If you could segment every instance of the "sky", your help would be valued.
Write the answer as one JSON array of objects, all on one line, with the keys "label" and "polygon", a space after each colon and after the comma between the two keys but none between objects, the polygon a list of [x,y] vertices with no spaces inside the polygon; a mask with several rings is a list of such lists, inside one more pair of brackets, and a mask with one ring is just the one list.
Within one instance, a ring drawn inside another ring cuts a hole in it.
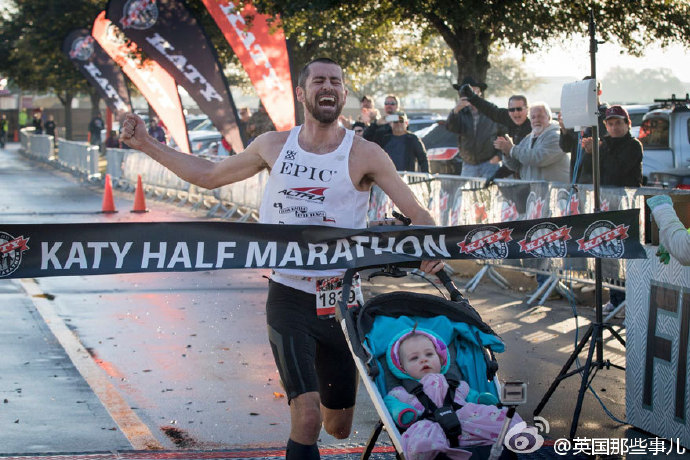
[{"label": "sky", "polygon": [[[523,57],[517,48],[507,53],[517,59],[522,59],[524,69],[535,76],[547,79],[544,83],[533,87],[522,93],[531,101],[544,101],[554,108],[560,107],[560,94],[563,83],[576,81],[591,73],[589,46],[589,38],[580,37],[545,46],[541,50]],[[668,68],[681,82],[687,82],[687,88],[684,92],[690,93],[690,50],[680,45],[673,45],[663,49],[658,45],[650,45],[641,57],[631,56],[620,47],[614,44],[605,43],[598,46],[596,57],[597,78],[604,81],[608,72],[615,66],[635,70]],[[438,109],[442,111],[454,107],[455,101],[448,99],[422,97],[404,101],[407,107],[413,109]],[[506,96],[498,96],[489,92],[486,99],[502,107],[506,102]],[[658,97],[671,97],[660,90]],[[631,98],[635,93],[635,88],[630,88]],[[606,88],[604,84],[604,92],[606,97]]]},{"label": "sky", "polygon": [[[613,67],[620,66],[640,70],[644,68],[670,68],[680,80],[690,82],[690,49],[685,49],[680,45],[673,45],[664,49],[656,45],[650,46],[642,57],[633,57],[624,52],[619,46],[607,43],[598,45],[596,57],[596,64],[597,76],[602,77]],[[589,39],[582,38],[567,41],[560,45],[552,47],[525,57],[525,67],[539,77],[566,76],[583,76],[590,73]]]}]

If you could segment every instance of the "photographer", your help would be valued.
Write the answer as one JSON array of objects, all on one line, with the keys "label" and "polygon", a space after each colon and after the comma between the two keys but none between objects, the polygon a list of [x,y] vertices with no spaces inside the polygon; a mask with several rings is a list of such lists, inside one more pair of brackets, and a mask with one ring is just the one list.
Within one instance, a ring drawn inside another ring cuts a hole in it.
[{"label": "photographer", "polygon": [[398,97],[394,95],[389,95],[385,97],[384,106],[384,114],[382,117],[378,117],[378,112],[373,113],[373,118],[370,118],[370,123],[368,127],[364,132],[363,137],[367,140],[374,142],[382,146],[381,141],[382,137],[391,133],[391,129],[386,119],[387,116],[395,114],[399,109],[399,105],[400,105]]},{"label": "photographer", "polygon": [[[471,103],[466,95],[460,94],[460,101],[447,117],[446,128],[450,131],[458,134],[458,147],[463,163],[461,177],[478,177],[491,178],[499,168],[500,158],[500,153],[494,148],[493,144],[498,134],[499,128],[497,124],[479,111]],[[473,77],[465,77],[461,84],[452,86],[459,90],[465,85],[479,96],[488,86],[484,83],[477,82]]]}]

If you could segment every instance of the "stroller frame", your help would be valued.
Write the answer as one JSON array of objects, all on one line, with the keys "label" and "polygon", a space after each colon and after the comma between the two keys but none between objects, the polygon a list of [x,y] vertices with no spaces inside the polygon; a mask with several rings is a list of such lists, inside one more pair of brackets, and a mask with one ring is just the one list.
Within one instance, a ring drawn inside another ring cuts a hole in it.
[{"label": "stroller frame", "polygon": [[[372,355],[363,343],[354,344],[350,332],[358,332],[353,315],[347,308],[346,301],[340,300],[336,309],[336,319],[340,324],[351,352],[358,371],[362,377],[362,381],[380,418],[371,433],[361,457],[362,460],[369,459],[382,430],[385,428],[396,451],[396,459],[405,460],[401,441],[402,439],[400,432],[386,406],[375,382],[371,377],[371,366],[360,357],[363,349],[368,355]],[[442,269],[437,275],[449,293],[451,301],[456,302],[465,299],[446,273]],[[352,288],[353,277],[357,271],[368,268],[384,267],[382,265],[348,269],[343,277],[342,299],[347,299]],[[485,360],[493,375],[493,382],[500,395],[500,384],[496,376],[497,364],[492,351],[488,350],[489,359],[485,354]],[[503,443],[503,439],[498,438],[496,444]],[[405,274],[394,267],[394,272]],[[391,265],[385,265],[390,271]]]}]

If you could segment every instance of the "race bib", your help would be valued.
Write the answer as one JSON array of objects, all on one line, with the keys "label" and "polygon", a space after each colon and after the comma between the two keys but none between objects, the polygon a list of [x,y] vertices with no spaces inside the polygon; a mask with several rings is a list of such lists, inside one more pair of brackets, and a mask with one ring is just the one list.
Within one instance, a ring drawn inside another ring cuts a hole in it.
[{"label": "race bib", "polygon": [[[342,297],[343,277],[332,277],[330,278],[316,278],[316,311],[318,317],[324,318],[333,316],[338,303]],[[358,301],[363,304],[363,298],[361,288],[361,282],[359,274],[355,274],[352,281],[352,285],[347,303],[348,309],[358,305]]]}]

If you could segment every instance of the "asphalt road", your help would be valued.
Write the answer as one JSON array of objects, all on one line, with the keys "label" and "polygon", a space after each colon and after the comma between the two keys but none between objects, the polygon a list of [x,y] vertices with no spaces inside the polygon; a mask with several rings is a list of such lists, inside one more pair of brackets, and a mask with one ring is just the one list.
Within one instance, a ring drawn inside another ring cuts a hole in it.
[{"label": "asphalt road", "polygon": [[[288,410],[266,338],[265,316],[266,270],[227,270],[180,274],[165,273],[107,276],[42,278],[34,280],[0,280],[0,450],[0,454],[14,453],[81,452],[156,448],[171,449],[220,449],[240,446],[283,447],[289,432]],[[507,351],[499,358],[501,379],[528,382],[528,403],[518,410],[527,421],[571,351],[593,316],[592,309],[579,305],[577,321],[563,299],[530,309],[521,304],[526,292],[517,289],[534,281],[518,273],[510,277],[515,289],[503,290],[485,279],[468,299],[506,342]],[[116,215],[100,214],[102,194],[99,186],[82,183],[66,173],[21,157],[13,145],[0,153],[0,231],[3,223],[170,221],[208,219],[201,213],[148,200],[149,214],[130,214],[133,196],[115,191]],[[550,438],[567,437],[581,379],[577,375],[564,380],[541,414],[550,424]],[[618,438],[642,436],[635,429],[609,419],[592,393],[586,395],[577,436]],[[591,385],[608,409],[622,419],[625,415],[625,373],[617,369],[602,369]],[[378,418],[365,390],[360,389],[352,438],[341,442],[323,433],[320,444],[332,446],[363,445]],[[434,292],[426,282],[415,279],[398,281],[376,278],[364,285],[366,296],[394,289]],[[625,349],[605,335],[605,358],[625,366]],[[459,273],[455,281],[462,286],[476,269],[475,264],[453,264]],[[620,320],[616,326],[624,334]]]}]

